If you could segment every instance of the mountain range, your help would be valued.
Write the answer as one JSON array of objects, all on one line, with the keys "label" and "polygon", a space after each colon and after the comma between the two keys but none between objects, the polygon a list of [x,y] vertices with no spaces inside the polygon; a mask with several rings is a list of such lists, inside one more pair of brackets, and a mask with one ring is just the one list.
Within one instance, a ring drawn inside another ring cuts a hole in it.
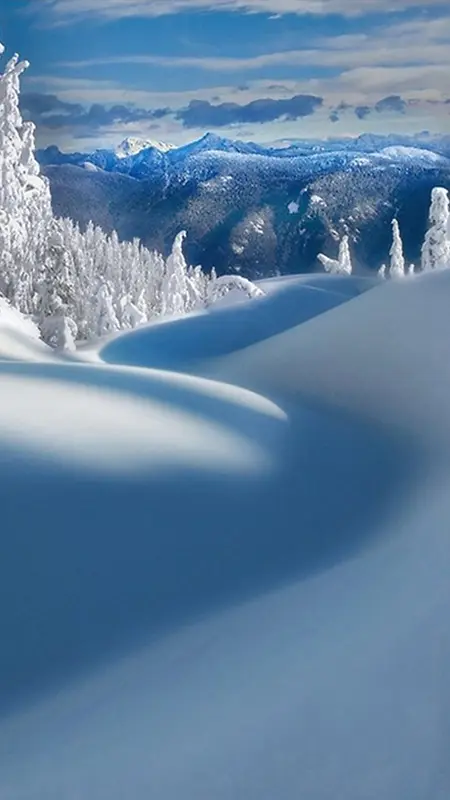
[{"label": "mountain range", "polygon": [[147,247],[167,253],[177,232],[187,230],[186,255],[190,262],[208,269],[214,266],[219,273],[234,272],[253,278],[318,270],[317,253],[324,252],[334,257],[339,237],[349,234],[355,269],[360,272],[378,268],[389,255],[392,217],[399,219],[407,260],[417,262],[426,225],[431,189],[438,185],[450,189],[450,136],[432,136],[426,132],[417,136],[379,136],[367,134],[355,139],[285,142],[269,146],[230,140],[210,134],[182,147],[133,138],[125,140],[116,150],[101,149],[90,153],[64,153],[54,146],[37,152],[40,165],[50,181],[55,214],[71,217],[83,226],[91,219],[109,232],[115,228],[122,239],[140,238]]}]

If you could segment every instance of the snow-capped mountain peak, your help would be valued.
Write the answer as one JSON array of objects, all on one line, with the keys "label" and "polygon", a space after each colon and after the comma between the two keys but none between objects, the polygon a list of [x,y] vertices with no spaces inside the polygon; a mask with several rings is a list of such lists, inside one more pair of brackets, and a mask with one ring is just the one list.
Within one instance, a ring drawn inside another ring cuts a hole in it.
[{"label": "snow-capped mountain peak", "polygon": [[150,148],[156,149],[163,153],[175,149],[175,145],[171,144],[147,139],[143,139],[136,137],[128,137],[119,145],[115,151],[116,158],[124,158],[135,155],[144,150]]},{"label": "snow-capped mountain peak", "polygon": [[416,161],[420,159],[430,162],[439,162],[443,160],[442,156],[434,152],[417,147],[410,147],[402,145],[391,145],[380,150],[380,155],[397,159],[411,159]]}]

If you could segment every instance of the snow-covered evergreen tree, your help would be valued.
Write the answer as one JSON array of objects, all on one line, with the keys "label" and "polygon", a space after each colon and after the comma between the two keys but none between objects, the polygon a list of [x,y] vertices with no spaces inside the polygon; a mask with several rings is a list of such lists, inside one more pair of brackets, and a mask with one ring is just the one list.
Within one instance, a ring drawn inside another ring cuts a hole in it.
[{"label": "snow-covered evergreen tree", "polygon": [[318,254],[318,259],[322,264],[326,272],[335,274],[348,275],[352,275],[352,264],[349,246],[349,240],[347,235],[344,235],[340,241],[338,259],[332,259],[323,254]]},{"label": "snow-covered evergreen tree", "polygon": [[[131,242],[121,242],[116,232],[109,235],[90,222],[83,233],[71,219],[54,219],[48,180],[41,175],[35,156],[34,124],[23,121],[19,110],[20,76],[29,64],[15,56],[7,63],[4,73],[0,75],[0,292],[17,310],[37,323],[43,340],[55,348],[74,349],[76,339],[86,340],[138,325],[165,314],[182,314],[210,304],[232,289],[243,291],[251,298],[263,294],[254,284],[236,275],[217,279],[214,269],[209,276],[199,267],[188,267],[183,251],[184,230],[176,236],[171,253],[167,259],[147,249],[136,239]],[[348,243],[343,240],[340,249],[340,271],[351,271]]]},{"label": "snow-covered evergreen tree", "polygon": [[398,278],[405,277],[405,262],[403,252],[403,246],[399,226],[397,219],[392,219],[392,225],[393,239],[390,251],[390,265],[389,274],[391,278]]},{"label": "snow-covered evergreen tree", "polygon": [[[45,258],[49,228],[52,222],[51,196],[47,180],[40,176],[40,169],[34,155],[34,124],[23,121],[19,110],[20,76],[29,65],[25,60],[21,62],[15,54],[6,65],[4,73],[0,75],[0,292],[6,297],[22,312],[28,314],[33,312],[33,297],[38,271]],[[2,45],[0,52],[5,51]]]},{"label": "snow-covered evergreen tree", "polygon": [[339,252],[339,263],[340,267],[339,272],[342,274],[352,275],[352,265],[349,246],[349,240],[347,235],[344,235],[340,243]]},{"label": "snow-covered evergreen tree", "polygon": [[103,281],[99,286],[94,301],[95,307],[96,329],[92,332],[95,336],[100,337],[120,330],[120,325],[115,311],[113,297],[110,285]]},{"label": "snow-covered evergreen tree", "polygon": [[435,187],[432,191],[429,215],[429,225],[422,248],[422,270],[427,271],[438,269],[444,269],[450,267],[450,254],[449,221],[450,217],[448,192],[445,188],[439,187]]},{"label": "snow-covered evergreen tree", "polygon": [[170,314],[182,314],[185,310],[189,302],[188,275],[187,274],[188,267],[183,252],[182,246],[186,235],[186,231],[181,231],[176,237],[170,254],[166,262],[161,290],[161,312],[163,315]]}]

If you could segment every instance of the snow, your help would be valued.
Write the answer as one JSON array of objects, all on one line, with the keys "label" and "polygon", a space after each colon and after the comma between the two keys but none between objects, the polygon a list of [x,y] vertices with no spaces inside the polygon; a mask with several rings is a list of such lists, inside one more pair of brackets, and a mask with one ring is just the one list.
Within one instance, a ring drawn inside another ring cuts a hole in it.
[{"label": "snow", "polygon": [[317,205],[318,206],[326,207],[327,203],[325,201],[321,196],[314,194],[312,194],[310,200],[310,201],[313,206]]},{"label": "snow", "polygon": [[[446,364],[447,342],[447,294],[450,290],[450,270],[413,276],[406,282],[383,284],[324,315],[311,320],[299,329],[295,327],[222,360],[212,371],[223,379],[244,385],[269,396],[295,397],[299,394],[323,401],[332,396],[333,404],[345,411],[358,414],[384,425],[394,426],[413,439],[430,443],[431,435],[442,446],[445,426],[447,399],[445,389],[450,373]],[[295,356],[296,370],[288,369]],[[384,322],[374,332],[377,319]],[[334,345],[330,357],[330,340]],[[395,342],[402,331],[401,342]],[[357,378],[364,373],[364,382]]]},{"label": "snow", "polygon": [[210,179],[203,182],[201,186],[202,191],[206,191],[212,193],[220,192],[223,190],[227,190],[230,188],[230,184],[234,183],[234,178],[232,176],[224,175],[220,175]]},{"label": "snow", "polygon": [[344,235],[340,241],[339,247],[338,260],[330,258],[324,254],[319,253],[317,257],[320,262],[323,266],[326,272],[334,274],[351,275],[353,270],[350,252],[348,236]]},{"label": "snow", "polygon": [[[0,433],[3,443],[23,446],[39,462],[49,460],[61,467],[82,468],[107,474],[112,471],[123,477],[129,472],[161,470],[186,465],[219,470],[221,474],[264,470],[269,462],[260,441],[253,445],[243,436],[226,429],[221,422],[199,416],[180,406],[179,397],[185,393],[193,398],[197,410],[203,405],[214,406],[210,398],[216,396],[225,405],[233,402],[251,416],[252,412],[268,418],[283,419],[283,414],[276,407],[243,391],[221,390],[200,379],[192,380],[155,375],[135,378],[137,392],[128,397],[126,390],[132,381],[131,375],[112,369],[105,375],[82,365],[52,365],[38,370],[24,366],[2,369],[2,411]],[[55,414],[55,407],[62,410]]]},{"label": "snow", "polygon": [[101,169],[100,168],[94,164],[88,161],[84,161],[86,162],[83,162],[82,167],[86,170],[92,172],[97,172]]},{"label": "snow", "polygon": [[169,152],[171,150],[176,149],[174,145],[167,143],[147,139],[143,139],[136,137],[128,137],[116,148],[115,153],[116,157],[121,158],[126,158],[137,154],[146,149],[151,148],[155,149],[163,153]]},{"label": "snow", "polygon": [[297,214],[299,210],[299,205],[297,202],[293,201],[291,201],[288,205],[288,207],[287,207],[290,214]]},{"label": "snow", "polygon": [[[14,56],[0,77],[0,146],[1,288],[20,312],[0,296],[0,589],[0,796],[12,800],[147,800],[150,796],[167,800],[447,800],[450,794],[448,705],[449,615],[450,416],[448,192],[434,187],[420,273],[397,281],[353,276],[348,237],[340,239],[339,261],[320,255],[331,274],[276,278],[253,284],[241,276],[206,275],[185,261],[181,231],[167,260],[88,225],[84,235],[69,220],[53,220],[48,186],[34,157],[34,127],[19,116],[19,77],[28,64]],[[70,302],[103,338],[75,351],[78,326],[67,313]],[[389,277],[405,276],[400,228],[394,219]],[[166,315],[146,325],[149,282],[152,307]],[[261,233],[266,218],[255,211],[247,227]],[[197,146],[229,146],[217,137],[205,137]]]},{"label": "snow", "polygon": [[370,166],[372,159],[367,156],[358,156],[354,158],[353,158],[351,162],[352,167],[353,166]]},{"label": "snow", "polygon": [[337,278],[329,287],[317,276],[315,281],[311,276],[274,279],[259,282],[267,297],[224,308],[221,304],[193,317],[186,317],[170,322],[145,326],[107,341],[101,348],[101,355],[105,362],[145,367],[154,366],[186,371],[192,368],[193,364],[235,352],[324,312],[344,302],[361,291],[372,286],[372,281],[348,280],[344,288],[342,279]]},{"label": "snow", "polygon": [[395,218],[392,222],[393,240],[390,252],[390,266],[389,275],[393,278],[400,278],[405,276],[405,262],[403,252],[403,245],[398,222]]},{"label": "snow", "polygon": [[404,159],[416,161],[419,160],[427,161],[431,163],[439,163],[445,160],[442,156],[434,152],[420,148],[397,145],[393,145],[380,149],[379,155],[394,159]]},{"label": "snow", "polygon": [[26,337],[30,337],[32,339],[39,339],[39,331],[36,325],[28,318],[27,318],[18,311],[5,299],[0,296],[0,330],[3,330],[5,327],[13,330]]},{"label": "snow", "polygon": [[263,216],[259,214],[255,214],[253,218],[249,221],[248,225],[249,229],[254,231],[257,235],[264,235],[265,220]]},{"label": "snow", "polygon": [[[53,362],[13,359],[0,363],[0,424],[2,535],[0,633],[2,640],[0,706],[0,794],[9,800],[110,800],[156,798],[167,800],[289,800],[299,796],[314,800],[444,800],[450,793],[448,706],[450,449],[449,272],[442,269],[400,281],[364,282],[361,278],[324,275],[264,282],[265,298],[131,331],[98,346],[98,364],[53,357]],[[7,326],[0,328],[0,345],[8,350]]]}]

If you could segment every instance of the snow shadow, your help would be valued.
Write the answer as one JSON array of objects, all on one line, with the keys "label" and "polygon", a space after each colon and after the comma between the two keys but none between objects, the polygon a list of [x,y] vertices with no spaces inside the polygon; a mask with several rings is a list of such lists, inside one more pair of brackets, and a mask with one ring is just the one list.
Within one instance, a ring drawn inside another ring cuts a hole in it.
[{"label": "snow shadow", "polygon": [[[197,618],[297,578],[327,568],[368,544],[379,522],[389,513],[409,478],[410,457],[383,436],[352,418],[296,407],[274,474],[241,476],[189,464],[145,472],[124,481],[123,475],[90,475],[4,442],[0,451],[0,503],[2,510],[0,581],[3,602],[0,607],[0,639],[9,645],[0,652],[0,713],[5,714],[51,686],[56,687],[135,642],[147,642]],[[107,371],[84,368],[91,378],[108,383]],[[50,365],[43,365],[40,374],[55,373]],[[76,381],[84,370],[70,368]],[[25,365],[1,365],[10,371]],[[228,424],[233,425],[233,412],[229,411]]]}]

